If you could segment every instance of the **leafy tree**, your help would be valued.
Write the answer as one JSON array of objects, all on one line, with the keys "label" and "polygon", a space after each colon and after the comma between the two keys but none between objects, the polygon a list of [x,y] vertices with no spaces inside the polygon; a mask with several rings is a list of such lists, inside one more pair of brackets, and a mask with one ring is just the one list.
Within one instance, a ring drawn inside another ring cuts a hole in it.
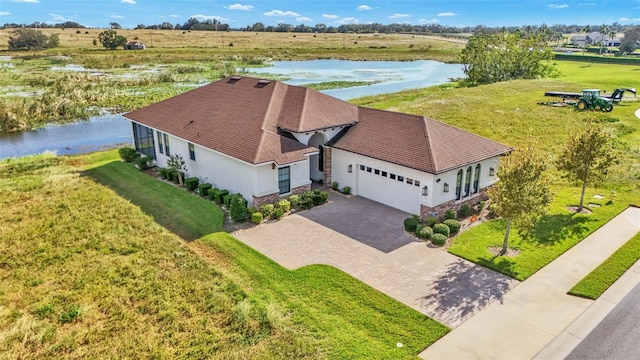
[{"label": "leafy tree", "polygon": [[57,34],[53,34],[48,36],[41,32],[42,31],[26,28],[13,30],[9,37],[8,46],[9,50],[37,50],[57,47],[59,44],[59,39]]},{"label": "leafy tree", "polygon": [[[586,48],[588,47],[587,38],[588,35],[592,30],[590,25],[587,25],[582,28],[583,33],[584,31],[585,33],[585,44],[584,48]],[[583,56],[584,54],[584,49],[583,51]]]},{"label": "leafy tree", "polygon": [[613,146],[613,136],[601,125],[592,121],[588,121],[585,129],[575,129],[572,131],[560,157],[556,162],[557,168],[565,173],[565,177],[582,183],[582,189],[578,212],[582,212],[586,186],[589,184],[596,184],[604,179],[609,167],[617,162],[616,155]]},{"label": "leafy tree", "polygon": [[184,186],[183,183],[183,173],[187,171],[187,169],[185,161],[181,155],[177,154],[174,154],[170,156],[171,157],[167,160],[167,164],[168,168],[175,170],[177,172],[180,186]]},{"label": "leafy tree", "polygon": [[111,22],[109,23],[110,29],[121,29],[121,25],[119,23],[115,22]]},{"label": "leafy tree", "polygon": [[621,51],[625,52],[630,53],[634,52],[637,47],[638,49],[638,44],[640,41],[640,26],[635,26],[624,31],[624,36],[619,47]]},{"label": "leafy tree", "polygon": [[113,50],[119,47],[123,47],[123,49],[127,42],[126,37],[117,34],[116,30],[107,30],[100,33],[99,36],[99,41],[105,49]]},{"label": "leafy tree", "polygon": [[532,79],[547,76],[553,68],[541,61],[552,59],[552,52],[546,47],[545,38],[540,34],[524,35],[520,32],[511,33],[503,32],[490,34],[481,34],[472,36],[460,55],[460,59],[464,66],[463,70],[468,77],[467,81],[472,85],[492,83],[517,79]]},{"label": "leafy tree", "polygon": [[544,174],[546,166],[542,156],[533,149],[527,149],[517,150],[502,159],[498,171],[499,181],[488,190],[488,195],[491,201],[492,210],[505,220],[506,230],[500,255],[504,255],[508,248],[508,240],[512,223],[516,225],[520,233],[524,235],[530,231],[541,216],[545,214],[553,196],[548,179]]}]

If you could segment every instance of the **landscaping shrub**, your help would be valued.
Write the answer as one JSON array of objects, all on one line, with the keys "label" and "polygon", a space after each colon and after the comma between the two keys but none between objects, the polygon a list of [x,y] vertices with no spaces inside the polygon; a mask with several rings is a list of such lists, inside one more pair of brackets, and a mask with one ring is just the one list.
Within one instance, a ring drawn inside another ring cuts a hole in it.
[{"label": "landscaping shrub", "polygon": [[429,239],[434,233],[432,228],[428,226],[418,226],[418,227],[415,233],[418,238],[425,239]]},{"label": "landscaping shrub", "polygon": [[177,181],[174,179],[177,179],[177,172],[173,169],[167,168],[166,171],[167,176],[167,180],[174,182]]},{"label": "landscaping shrub", "polygon": [[343,194],[348,195],[351,193],[351,188],[349,186],[345,186],[342,191]]},{"label": "landscaping shrub", "polygon": [[260,212],[255,212],[251,214],[251,222],[255,224],[260,224],[263,220],[263,214]]},{"label": "landscaping shrub", "polygon": [[165,168],[160,168],[159,170],[160,176],[161,174],[162,179],[168,179],[168,173],[169,169]]},{"label": "landscaping shrub", "polygon": [[260,211],[264,216],[266,218],[270,218],[275,208],[276,207],[272,204],[265,204],[260,207]]},{"label": "landscaping shrub", "polygon": [[289,197],[289,200],[291,207],[296,208],[300,207],[301,199],[300,195],[294,194]]},{"label": "landscaping shrub", "polygon": [[427,219],[427,225],[431,227],[438,223],[438,218],[434,216],[432,216]]},{"label": "landscaping shrub", "polygon": [[450,233],[450,229],[449,228],[446,224],[442,223],[440,223],[433,226],[433,232],[435,233],[445,235],[443,236],[448,237]]},{"label": "landscaping shrub", "polygon": [[315,190],[311,191],[307,191],[302,194],[303,204],[306,200],[304,199],[311,199],[311,205],[313,206],[317,206],[327,201],[328,197],[328,193],[318,190]]},{"label": "landscaping shrub", "polygon": [[456,217],[456,211],[450,209],[445,212],[445,219],[455,219]]},{"label": "landscaping shrub", "polygon": [[282,209],[284,213],[286,213],[290,211],[291,205],[289,201],[285,199],[283,199],[277,202],[277,208]]},{"label": "landscaping shrub", "polygon": [[300,208],[303,209],[309,209],[313,207],[313,199],[310,197],[304,197],[304,195],[301,199],[300,204]]},{"label": "landscaping shrub", "polygon": [[238,194],[231,195],[230,206],[230,214],[231,218],[235,221],[242,221],[247,219],[247,206],[248,202],[242,195],[238,193]]},{"label": "landscaping shrub", "polygon": [[417,228],[418,224],[418,222],[416,218],[415,217],[411,217],[404,220],[404,229],[409,232],[415,232]]},{"label": "landscaping shrub", "polygon": [[196,177],[192,177],[185,179],[184,183],[186,188],[190,191],[196,191],[194,190],[198,187],[199,181],[200,180]]},{"label": "landscaping shrub", "polygon": [[230,204],[232,199],[234,195],[235,194],[229,194],[227,191],[227,194],[223,194],[222,197],[224,205],[228,208],[230,207]]},{"label": "landscaping shrub", "polygon": [[209,199],[210,200],[215,202],[216,196],[219,195],[220,190],[216,188],[212,188],[207,191],[207,196]]},{"label": "landscaping shrub", "polygon": [[276,219],[280,219],[284,215],[284,211],[279,207],[274,209],[272,214],[272,218]]},{"label": "landscaping shrub", "polygon": [[337,191],[339,188],[339,183],[334,181],[333,183],[332,181],[331,188],[335,191]]},{"label": "landscaping shrub", "polygon": [[247,211],[249,215],[250,216],[257,212],[258,212],[258,208],[257,210],[256,208],[252,206],[253,207],[249,207],[248,206]]},{"label": "landscaping shrub", "polygon": [[198,185],[198,190],[199,194],[203,197],[207,197],[209,189],[213,188],[212,187],[212,184],[207,183],[203,183],[203,184]]},{"label": "landscaping shrub", "polygon": [[141,157],[137,157],[133,162],[135,167],[142,171],[150,167],[153,160],[152,158],[145,156],[139,156]]},{"label": "landscaping shrub", "polygon": [[214,199],[214,200],[217,204],[221,205],[226,202],[224,202],[224,197],[228,195],[230,191],[226,190],[219,190],[216,195]]},{"label": "landscaping shrub", "polygon": [[443,222],[443,223],[449,227],[450,231],[451,234],[455,234],[459,232],[461,226],[459,222],[456,220],[452,219],[448,219]]},{"label": "landscaping shrub", "polygon": [[432,243],[433,244],[437,246],[441,246],[445,244],[447,239],[447,236],[444,235],[439,233],[435,233],[431,236],[430,240]]},{"label": "landscaping shrub", "polygon": [[459,212],[458,216],[459,215],[462,218],[466,218],[470,216],[471,212],[471,208],[468,204],[464,204],[460,207]]},{"label": "landscaping shrub", "polygon": [[118,152],[122,160],[128,162],[133,162],[133,161],[141,156],[134,148],[130,147],[123,147],[125,148],[120,148]]}]

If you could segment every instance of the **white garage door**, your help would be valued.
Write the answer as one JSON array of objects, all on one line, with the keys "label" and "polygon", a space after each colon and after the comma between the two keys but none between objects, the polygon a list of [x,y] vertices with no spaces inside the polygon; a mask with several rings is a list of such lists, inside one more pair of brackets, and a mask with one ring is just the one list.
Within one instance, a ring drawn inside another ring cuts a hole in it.
[{"label": "white garage door", "polygon": [[417,180],[405,177],[403,174],[398,174],[362,164],[357,167],[358,171],[357,178],[357,194],[361,196],[413,214],[419,214],[419,210],[420,184]]}]

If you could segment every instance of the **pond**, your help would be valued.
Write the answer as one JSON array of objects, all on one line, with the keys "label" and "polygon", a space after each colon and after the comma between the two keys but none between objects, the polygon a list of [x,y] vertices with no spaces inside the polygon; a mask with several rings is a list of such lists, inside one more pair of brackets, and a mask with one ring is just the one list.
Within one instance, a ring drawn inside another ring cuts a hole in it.
[{"label": "pond", "polygon": [[322,92],[343,100],[347,100],[365,96],[396,92],[404,90],[427,87],[447,83],[452,79],[465,77],[461,64],[447,64],[439,62],[426,60],[412,61],[359,61],[337,60],[312,60],[308,61],[279,61],[273,62],[271,67],[246,69],[250,72],[281,75],[289,79],[282,82],[292,85],[300,85],[336,81],[360,81],[375,82],[374,84],[340,89],[326,90]]},{"label": "pond", "polygon": [[[290,79],[284,83],[295,85],[335,81],[359,81],[376,82],[375,84],[348,88],[321,91],[327,94],[345,100],[364,96],[395,92],[403,90],[432,86],[449,82],[451,78],[459,78],[464,76],[461,64],[446,64],[428,60],[402,62],[396,61],[356,61],[334,60],[313,60],[309,61],[286,61],[274,62],[272,67],[249,69],[253,72],[258,73],[280,74]],[[120,115],[106,115],[91,118],[87,121],[65,125],[51,126],[36,130],[5,134],[0,134],[0,159],[39,153],[49,150],[65,155],[90,152],[112,147],[125,143],[131,143],[130,125],[126,119]]]}]

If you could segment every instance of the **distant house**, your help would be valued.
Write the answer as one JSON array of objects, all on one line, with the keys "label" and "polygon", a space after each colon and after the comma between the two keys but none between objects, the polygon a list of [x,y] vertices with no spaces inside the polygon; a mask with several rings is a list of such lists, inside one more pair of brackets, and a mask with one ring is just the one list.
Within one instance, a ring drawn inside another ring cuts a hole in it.
[{"label": "distant house", "polygon": [[500,157],[512,150],[507,146],[426,117],[360,107],[307,88],[248,77],[232,76],[124,115],[131,120],[134,146],[139,151],[156,159],[159,166],[166,166],[170,154],[181,154],[185,160],[189,176],[195,176],[218,187],[240,193],[254,206],[276,201],[280,197],[309,190],[313,180],[329,185],[337,181],[341,187],[349,186],[354,194],[415,214],[428,216],[434,213],[441,215],[448,209],[485,200],[486,189],[497,181],[496,170]]},{"label": "distant house", "polygon": [[599,32],[592,32],[584,36],[575,36],[571,37],[570,42],[575,45],[582,46],[597,46],[616,47],[620,46],[621,38],[619,37],[610,38],[609,35],[604,35]]},{"label": "distant house", "polygon": [[128,50],[142,50],[146,49],[146,45],[142,42],[138,41],[130,41],[126,44],[125,48]]}]

